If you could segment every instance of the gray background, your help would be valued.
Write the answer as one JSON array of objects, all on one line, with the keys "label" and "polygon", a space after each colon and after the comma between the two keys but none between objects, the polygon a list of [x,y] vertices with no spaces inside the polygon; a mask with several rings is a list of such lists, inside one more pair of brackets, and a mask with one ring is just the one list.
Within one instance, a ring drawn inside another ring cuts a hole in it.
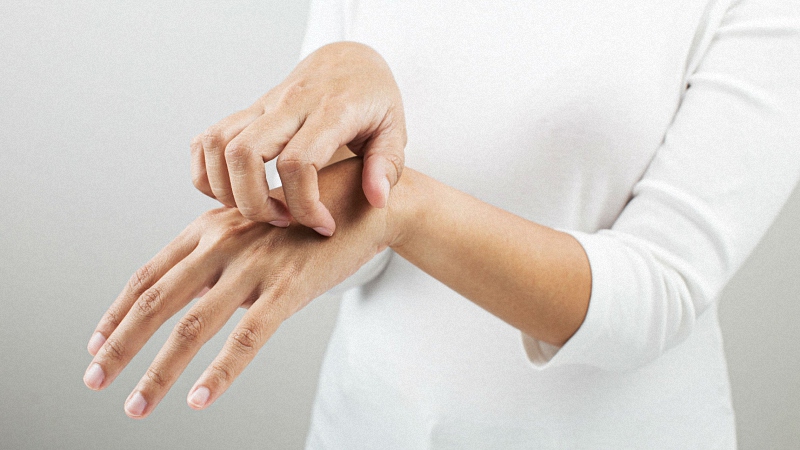
[{"label": "gray background", "polygon": [[[212,2],[146,0],[134,2],[3,2],[0,8],[0,350],[0,448],[264,448],[289,449],[302,447],[322,355],[338,308],[336,298],[320,298],[285,324],[230,390],[207,411],[195,412],[184,404],[188,389],[219,349],[230,325],[205,347],[151,417],[143,421],[129,420],[121,405],[165,339],[166,326],[109,389],[98,394],[83,387],[82,375],[91,358],[84,349],[94,325],[133,271],[153,255],[199,213],[216,205],[194,190],[190,182],[188,143],[193,136],[224,116],[247,105],[290,72],[298,56],[308,2],[267,0]],[[762,244],[727,289],[720,305],[741,444],[742,448],[800,448],[800,330],[794,323],[800,315],[798,299],[800,194],[796,193]]]}]

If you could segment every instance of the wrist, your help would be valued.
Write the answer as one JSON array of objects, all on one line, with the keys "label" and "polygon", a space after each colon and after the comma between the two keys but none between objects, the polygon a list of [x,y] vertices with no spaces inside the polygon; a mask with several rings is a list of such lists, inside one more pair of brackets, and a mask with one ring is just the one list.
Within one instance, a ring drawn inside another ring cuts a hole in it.
[{"label": "wrist", "polygon": [[426,177],[420,173],[409,168],[405,168],[397,184],[392,188],[386,208],[387,214],[386,224],[387,228],[387,246],[396,250],[400,248],[413,237],[416,228],[422,221],[425,208],[424,202],[426,195],[419,195],[426,181]]}]

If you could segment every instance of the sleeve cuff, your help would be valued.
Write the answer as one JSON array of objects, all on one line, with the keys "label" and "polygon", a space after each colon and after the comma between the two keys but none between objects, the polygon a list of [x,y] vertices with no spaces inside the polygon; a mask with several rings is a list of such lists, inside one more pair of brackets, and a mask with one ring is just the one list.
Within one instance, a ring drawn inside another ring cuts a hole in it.
[{"label": "sleeve cuff", "polygon": [[589,259],[592,276],[592,290],[587,314],[582,324],[575,334],[561,347],[555,346],[535,339],[521,332],[521,341],[527,357],[533,367],[539,370],[565,365],[580,364],[593,366],[608,370],[617,370],[629,364],[630,355],[620,354],[609,329],[610,301],[614,296],[609,287],[615,283],[624,283],[628,273],[616,270],[613,239],[608,236],[568,231],[582,245]]}]

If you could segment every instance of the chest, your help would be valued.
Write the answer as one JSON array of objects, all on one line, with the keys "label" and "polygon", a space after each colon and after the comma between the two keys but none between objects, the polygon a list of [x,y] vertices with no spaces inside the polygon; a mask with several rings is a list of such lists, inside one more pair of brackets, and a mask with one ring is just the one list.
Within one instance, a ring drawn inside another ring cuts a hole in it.
[{"label": "chest", "polygon": [[448,1],[369,1],[353,2],[346,25],[348,38],[372,45],[388,60],[403,94],[409,130],[408,165],[516,213],[538,216],[544,207],[551,211],[566,200],[584,202],[606,201],[612,195],[616,203],[623,206],[634,183],[641,177],[677,111],[683,90],[687,59],[705,5],[688,1],[586,1],[542,2]]}]

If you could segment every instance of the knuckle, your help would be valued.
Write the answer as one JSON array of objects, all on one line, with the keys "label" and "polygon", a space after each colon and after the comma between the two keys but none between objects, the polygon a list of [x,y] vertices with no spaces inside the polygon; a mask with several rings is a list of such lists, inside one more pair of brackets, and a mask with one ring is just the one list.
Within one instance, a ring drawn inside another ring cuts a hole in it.
[{"label": "knuckle", "polygon": [[123,315],[117,307],[112,305],[107,311],[105,315],[105,321],[112,329],[116,329],[122,321]]},{"label": "knuckle", "polygon": [[396,172],[397,178],[398,179],[400,178],[404,165],[404,159],[399,155],[395,153],[385,153],[383,156],[389,163],[393,165]]},{"label": "knuckle", "polygon": [[267,304],[264,314],[265,319],[272,322],[281,323],[295,312],[292,308],[291,302],[282,301],[292,289],[292,282],[298,271],[292,268],[283,272],[280,280],[276,280],[272,288],[270,293],[273,298]]},{"label": "knuckle", "polygon": [[276,167],[281,176],[290,176],[302,170],[306,166],[308,165],[308,162],[294,155],[287,155],[283,152],[278,158],[276,162]]},{"label": "knuckle", "polygon": [[147,369],[146,374],[146,378],[152,383],[161,388],[168,386],[168,380],[166,376],[165,376],[159,371],[151,367]]},{"label": "knuckle", "polygon": [[128,284],[129,288],[134,292],[138,292],[144,289],[149,284],[150,284],[155,272],[155,269],[151,263],[147,263],[138,269],[137,269],[131,277]]},{"label": "knuckle", "polygon": [[261,224],[255,222],[242,220],[236,222],[221,230],[218,241],[222,243],[233,242],[238,242],[241,238],[242,235],[246,234],[252,230],[261,226]]},{"label": "knuckle", "polygon": [[175,335],[179,341],[185,344],[190,344],[196,342],[200,337],[204,328],[204,322],[199,315],[190,312],[180,319],[175,329]]},{"label": "knuckle", "polygon": [[338,134],[346,133],[348,126],[352,126],[355,118],[357,120],[362,113],[357,107],[353,106],[353,100],[339,96],[321,106],[321,111],[324,115],[325,120],[327,124],[327,128]]},{"label": "knuckle", "polygon": [[342,98],[341,94],[328,94],[325,99],[318,108],[319,113],[328,121],[333,123],[337,123],[339,119],[347,115],[347,113],[353,109],[348,107],[348,103],[346,99]]},{"label": "knuckle", "polygon": [[304,198],[297,198],[293,203],[289,205],[291,214],[296,220],[304,225],[315,218],[315,203],[312,199]]},{"label": "knuckle", "polygon": [[198,170],[192,170],[192,182],[195,187],[196,188],[202,191],[208,189],[209,185],[207,175],[204,170],[203,172]]},{"label": "knuckle", "polygon": [[114,339],[108,339],[103,347],[104,349],[105,357],[109,360],[113,362],[117,362],[122,361],[125,357],[125,351],[124,347],[118,340]]},{"label": "knuckle", "polygon": [[234,332],[231,336],[231,341],[237,350],[244,353],[250,353],[257,349],[258,335],[252,328],[244,327]]},{"label": "knuckle", "polygon": [[283,92],[279,99],[279,102],[284,105],[291,105],[296,103],[305,96],[308,92],[308,87],[303,81],[299,81],[293,83],[285,88]]},{"label": "knuckle", "polygon": [[234,140],[236,141],[230,143],[226,146],[224,154],[225,154],[226,160],[236,162],[244,160],[250,155],[252,149],[249,143],[243,142],[239,140]]},{"label": "knuckle", "polygon": [[211,126],[202,134],[200,139],[205,149],[214,149],[218,148],[222,140],[222,131],[219,127],[215,126]]},{"label": "knuckle", "polygon": [[219,363],[213,363],[210,367],[211,376],[216,379],[219,383],[224,385],[228,384],[232,382],[234,378],[234,373],[232,369],[225,364]]},{"label": "knuckle", "polygon": [[161,289],[155,286],[148,289],[141,295],[136,304],[140,315],[145,318],[151,318],[158,314],[163,307],[163,298]]},{"label": "knuckle", "polygon": [[246,218],[252,221],[257,221],[262,218],[263,218],[266,212],[266,202],[262,202],[261,206],[257,206],[248,204],[239,204],[238,208],[241,214]]}]

